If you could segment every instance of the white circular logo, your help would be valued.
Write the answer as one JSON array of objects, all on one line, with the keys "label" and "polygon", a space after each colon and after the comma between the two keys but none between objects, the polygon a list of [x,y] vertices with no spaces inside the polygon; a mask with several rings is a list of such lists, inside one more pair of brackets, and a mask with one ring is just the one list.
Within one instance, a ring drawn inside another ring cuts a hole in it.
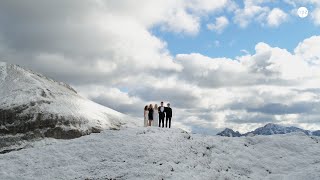
[{"label": "white circular logo", "polygon": [[308,9],[305,7],[300,7],[297,11],[297,13],[300,18],[304,18],[308,16]]}]

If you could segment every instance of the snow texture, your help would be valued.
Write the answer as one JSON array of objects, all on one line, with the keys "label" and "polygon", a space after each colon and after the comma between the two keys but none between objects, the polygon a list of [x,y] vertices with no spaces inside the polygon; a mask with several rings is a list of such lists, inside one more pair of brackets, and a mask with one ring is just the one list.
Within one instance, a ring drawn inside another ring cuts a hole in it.
[{"label": "snow texture", "polygon": [[199,179],[203,180],[210,179],[266,179],[299,180],[304,179],[315,180],[320,178],[320,151],[319,137],[308,136],[303,133],[296,133],[277,135],[231,138],[218,136],[207,136],[195,134],[191,135],[184,131],[177,129],[165,129],[153,127],[141,128],[127,128],[117,131],[105,130],[98,134],[93,134],[70,140],[44,139],[33,144],[33,147],[0,155],[0,179],[160,179]]}]

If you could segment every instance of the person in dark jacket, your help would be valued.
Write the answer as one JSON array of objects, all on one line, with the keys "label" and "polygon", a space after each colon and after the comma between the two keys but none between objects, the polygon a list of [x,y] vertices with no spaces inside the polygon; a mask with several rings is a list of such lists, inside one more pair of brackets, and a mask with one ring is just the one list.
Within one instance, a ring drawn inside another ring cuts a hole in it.
[{"label": "person in dark jacket", "polygon": [[171,124],[172,114],[172,110],[170,106],[170,103],[168,103],[166,109],[165,107],[166,121],[166,127],[167,129],[168,122],[169,120],[169,128],[171,128]]},{"label": "person in dark jacket", "polygon": [[154,105],[150,104],[148,110],[148,118],[149,122],[148,120],[148,126],[151,126],[153,119],[153,113],[154,109],[153,111],[153,106]]},{"label": "person in dark jacket", "polygon": [[162,104],[158,107],[159,119],[159,127],[161,127],[161,122],[162,124],[162,129],[164,127],[164,123],[165,113],[165,107],[163,106],[163,102],[160,103]]}]

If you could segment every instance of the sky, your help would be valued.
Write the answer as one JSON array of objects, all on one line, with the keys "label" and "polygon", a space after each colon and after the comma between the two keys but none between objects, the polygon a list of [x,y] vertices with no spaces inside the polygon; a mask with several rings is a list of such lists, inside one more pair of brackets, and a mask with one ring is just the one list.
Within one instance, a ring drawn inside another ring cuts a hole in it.
[{"label": "sky", "polygon": [[[25,0],[27,1],[0,1],[0,55],[1,61],[20,65],[41,73],[56,80],[68,83],[76,89],[78,93],[98,103],[132,116],[143,118],[143,106],[151,103],[170,102],[173,109],[173,126],[181,128],[197,133],[214,134],[227,127],[242,132],[247,132],[268,123],[291,125],[312,130],[320,129],[320,1],[316,0],[236,0],[138,0],[102,0],[82,1]],[[298,7],[307,7],[309,16],[303,18],[297,16]]]}]

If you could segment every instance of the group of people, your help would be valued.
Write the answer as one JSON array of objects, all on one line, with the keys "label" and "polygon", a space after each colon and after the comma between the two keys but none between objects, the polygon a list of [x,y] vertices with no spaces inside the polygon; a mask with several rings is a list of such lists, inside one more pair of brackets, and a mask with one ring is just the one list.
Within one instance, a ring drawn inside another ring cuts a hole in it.
[{"label": "group of people", "polygon": [[165,107],[163,102],[162,101],[159,107],[158,106],[156,103],[154,106],[151,104],[149,106],[147,105],[145,106],[144,111],[144,125],[145,127],[150,126],[156,126],[164,128],[164,119],[166,119],[165,127],[167,128],[169,125],[169,128],[171,128],[172,110],[170,106],[170,103],[167,104],[167,107]]}]

